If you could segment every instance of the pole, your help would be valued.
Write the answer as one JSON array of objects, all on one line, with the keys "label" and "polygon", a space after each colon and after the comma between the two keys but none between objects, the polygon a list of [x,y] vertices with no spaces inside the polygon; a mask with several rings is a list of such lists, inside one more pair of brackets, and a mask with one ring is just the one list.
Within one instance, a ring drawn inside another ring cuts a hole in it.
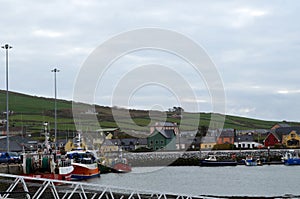
[{"label": "pole", "polygon": [[55,152],[57,149],[57,92],[56,77],[56,73],[60,71],[59,70],[55,68],[56,69],[51,70],[51,72],[54,72],[54,84],[55,96],[54,109],[55,129]]},{"label": "pole", "polygon": [[270,166],[270,146],[268,146],[268,163]]},{"label": "pole", "polygon": [[8,50],[12,48],[12,46],[10,46],[7,44],[6,44],[3,46],[0,47],[6,50],[6,128],[7,144],[7,152],[11,151],[10,150],[9,143],[9,99],[8,82]]}]

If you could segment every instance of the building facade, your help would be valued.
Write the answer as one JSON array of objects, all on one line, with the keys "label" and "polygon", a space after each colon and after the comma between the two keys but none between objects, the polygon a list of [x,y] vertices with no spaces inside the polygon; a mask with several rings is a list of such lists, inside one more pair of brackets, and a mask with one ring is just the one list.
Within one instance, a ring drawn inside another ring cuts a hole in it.
[{"label": "building facade", "polygon": [[300,147],[300,137],[297,133],[296,131],[291,131],[289,134],[285,135],[282,136],[282,144],[288,148],[296,148]]},{"label": "building facade", "polygon": [[175,133],[173,129],[163,130],[159,130],[155,129],[150,136],[147,137],[147,145],[149,149],[154,150],[176,150],[176,137]]}]

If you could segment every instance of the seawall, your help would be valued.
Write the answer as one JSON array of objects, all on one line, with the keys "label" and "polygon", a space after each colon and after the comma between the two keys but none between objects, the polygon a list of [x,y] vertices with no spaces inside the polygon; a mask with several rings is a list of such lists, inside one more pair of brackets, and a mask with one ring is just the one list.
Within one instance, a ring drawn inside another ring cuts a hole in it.
[{"label": "seawall", "polygon": [[133,166],[166,166],[170,165],[175,166],[194,166],[199,165],[199,161],[209,155],[213,154],[217,156],[221,159],[231,159],[231,158],[235,159],[239,162],[247,156],[259,157],[264,163],[271,164],[275,164],[281,163],[281,158],[285,153],[288,149],[273,149],[269,150],[267,149],[261,149],[259,150],[228,150],[220,151],[222,150],[214,151],[167,151],[148,152],[140,153],[124,153],[123,155],[128,159],[129,163]]},{"label": "seawall", "polygon": [[23,173],[23,168],[21,164],[0,164],[0,173],[13,174],[14,174],[18,175]]}]

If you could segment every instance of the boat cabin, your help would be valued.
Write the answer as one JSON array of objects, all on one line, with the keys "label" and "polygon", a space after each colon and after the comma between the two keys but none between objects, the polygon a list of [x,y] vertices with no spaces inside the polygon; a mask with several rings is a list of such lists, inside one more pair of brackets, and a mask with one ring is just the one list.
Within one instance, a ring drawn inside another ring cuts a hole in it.
[{"label": "boat cabin", "polygon": [[209,155],[208,158],[204,159],[207,161],[217,161],[217,157],[214,155]]}]

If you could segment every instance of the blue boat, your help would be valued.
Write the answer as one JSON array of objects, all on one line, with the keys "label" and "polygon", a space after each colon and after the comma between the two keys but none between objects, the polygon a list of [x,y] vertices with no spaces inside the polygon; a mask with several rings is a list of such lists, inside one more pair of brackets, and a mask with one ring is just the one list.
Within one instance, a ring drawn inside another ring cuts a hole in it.
[{"label": "blue boat", "polygon": [[247,156],[245,160],[244,158],[244,162],[246,166],[262,166],[262,163],[259,158],[254,158],[251,156]]},{"label": "blue boat", "polygon": [[282,159],[282,161],[283,161],[285,165],[289,166],[290,165],[300,165],[300,160],[298,152],[297,152],[293,150],[290,150],[286,152]]}]

